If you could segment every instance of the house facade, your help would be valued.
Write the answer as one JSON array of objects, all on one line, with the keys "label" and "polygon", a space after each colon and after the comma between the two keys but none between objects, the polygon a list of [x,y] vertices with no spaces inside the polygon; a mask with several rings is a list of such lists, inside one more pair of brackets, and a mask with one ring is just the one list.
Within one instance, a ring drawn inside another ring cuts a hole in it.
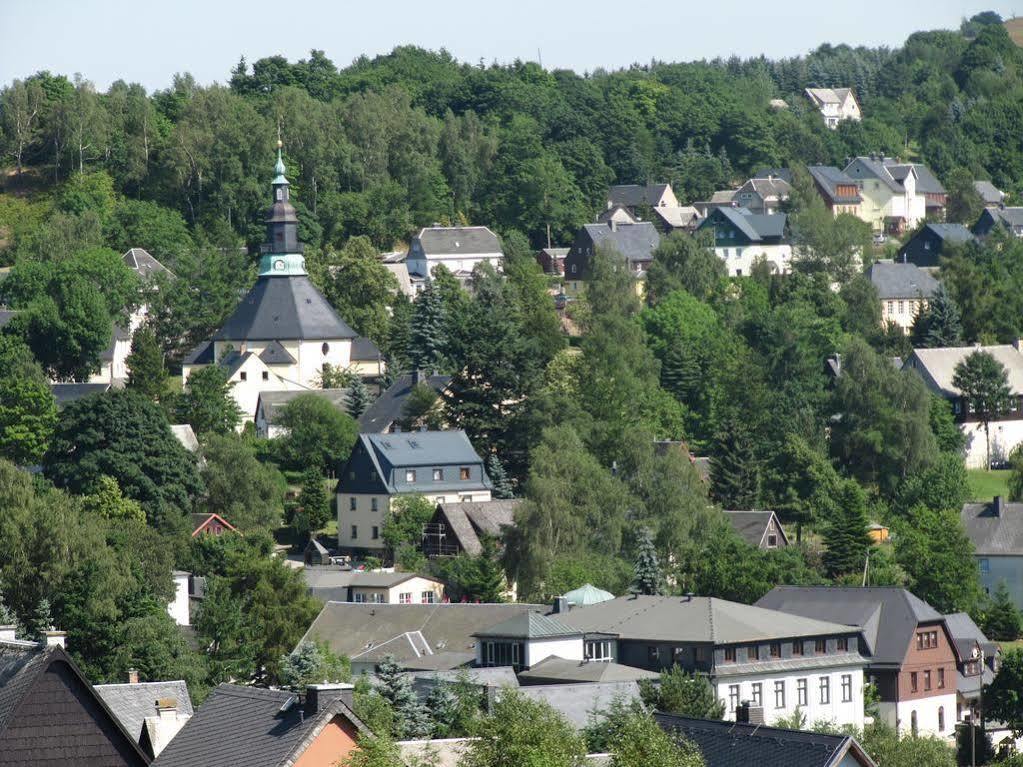
[{"label": "house facade", "polygon": [[1001,582],[1005,584],[1016,607],[1023,609],[1023,503],[1009,502],[999,495],[989,503],[966,503],[961,510],[961,518],[967,535],[972,542],[980,573],[981,584],[987,594],[993,595]]},{"label": "house facade", "polygon": [[747,180],[735,193],[733,199],[737,207],[744,208],[755,214],[771,215],[780,211],[782,204],[788,200],[791,190],[791,184],[784,179],[772,175],[762,178],[757,177]]},{"label": "house facade", "polygon": [[938,282],[931,274],[912,263],[895,263],[889,260],[881,260],[871,265],[867,271],[867,277],[876,289],[880,300],[882,325],[894,324],[905,333],[909,332],[918,314],[925,309],[938,288]]},{"label": "house facade", "polygon": [[898,261],[924,268],[933,269],[939,267],[941,257],[948,254],[948,246],[960,246],[975,239],[974,235],[963,224],[928,223],[912,236],[898,252]]},{"label": "house facade", "polygon": [[679,202],[674,193],[670,184],[664,183],[641,185],[631,184],[610,186],[607,196],[607,209],[620,206],[628,210],[633,216],[645,207],[656,208],[679,208]]},{"label": "house facade", "polygon": [[516,672],[528,669],[551,657],[580,662],[584,660],[583,631],[563,624],[556,616],[545,616],[535,612],[528,612],[513,617],[476,633],[476,666],[511,666]]},{"label": "house facade", "polygon": [[785,274],[791,270],[792,248],[786,233],[787,216],[783,212],[772,215],[754,214],[742,208],[721,207],[711,210],[696,230],[710,229],[714,234],[714,251],[725,264],[730,276],[742,276],[751,274],[754,267],[759,261],[765,261],[774,273]]},{"label": "house facade", "polygon": [[476,266],[481,263],[489,263],[497,272],[502,270],[504,256],[499,237],[486,226],[450,227],[435,225],[421,229],[412,239],[406,261],[407,268],[414,285],[421,287],[423,280],[431,278],[437,266],[442,265],[461,282],[467,282]]},{"label": "house facade", "polygon": [[857,181],[861,198],[859,217],[870,224],[876,233],[899,234],[915,226],[927,216],[927,197],[917,189],[919,176],[917,169],[911,165],[899,163],[891,158],[875,156],[855,157],[842,172]]},{"label": "house facade", "polygon": [[1010,409],[992,420],[989,427],[992,461],[1004,460],[1016,446],[1023,442],[1023,358],[1020,341],[1012,345],[972,346],[926,349],[915,349],[903,367],[917,371],[930,390],[951,402],[956,423],[967,439],[965,462],[968,468],[985,468],[987,460],[987,439],[983,425],[953,382],[956,367],[972,353],[982,351],[989,353],[1006,368],[1010,388],[1012,392],[1012,404]]},{"label": "house facade", "polygon": [[934,735],[943,738],[952,738],[958,715],[957,698],[956,657],[943,617],[929,605],[901,588],[796,587],[778,586],[758,601],[757,605],[795,615],[830,621],[861,628],[862,648],[866,661],[866,676],[875,686],[880,699],[877,712],[881,720],[905,733]]},{"label": "house facade", "polygon": [[755,510],[725,510],[726,517],[738,535],[751,545],[762,550],[771,550],[788,546],[788,539],[775,512],[768,510],[759,511]]},{"label": "house facade", "polygon": [[804,91],[811,102],[821,114],[829,128],[836,129],[839,123],[845,120],[859,121],[861,117],[859,105],[851,88],[808,88]]},{"label": "house facade", "polygon": [[385,546],[380,534],[396,499],[404,495],[422,495],[433,503],[490,501],[492,486],[481,459],[462,430],[381,434],[361,434],[346,465],[340,474],[336,490],[338,515],[338,546],[344,551],[381,552]]},{"label": "house facade", "polygon": [[583,631],[583,657],[592,661],[603,660],[658,672],[678,665],[687,672],[705,674],[725,708],[725,718],[735,720],[743,700],[763,708],[767,724],[790,716],[799,708],[810,721],[825,720],[862,727],[863,711],[864,658],[860,653],[859,629],[708,597],[669,597],[636,595],[614,599],[551,616],[569,627]]},{"label": "house facade", "polygon": [[612,220],[606,223],[585,224],[578,232],[565,258],[565,294],[574,297],[581,293],[590,275],[591,260],[599,247],[611,247],[626,260],[630,272],[637,281],[637,292],[642,292],[641,281],[653,259],[653,253],[660,243],[661,235],[657,228],[649,221],[632,224],[619,224]]},{"label": "house facade", "polygon": [[861,217],[861,209],[862,199],[859,189],[859,183],[839,169],[832,166],[816,166],[812,165],[807,168],[817,191],[821,196],[826,206],[834,216],[845,214]]},{"label": "house facade", "polygon": [[359,603],[408,605],[413,604],[434,604],[444,600],[444,585],[441,581],[412,573],[363,572],[355,574],[348,586],[348,601]]}]

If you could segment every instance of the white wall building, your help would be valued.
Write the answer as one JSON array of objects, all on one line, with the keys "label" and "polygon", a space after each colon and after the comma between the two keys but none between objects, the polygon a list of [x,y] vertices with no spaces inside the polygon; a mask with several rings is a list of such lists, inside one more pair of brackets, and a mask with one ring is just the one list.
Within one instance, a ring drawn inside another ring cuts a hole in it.
[{"label": "white wall building", "polygon": [[415,288],[421,289],[423,280],[432,276],[437,266],[442,265],[462,282],[467,281],[478,264],[487,262],[497,271],[502,271],[504,257],[498,237],[488,228],[483,226],[461,227],[444,227],[437,225],[425,227],[412,239],[406,262],[408,273]]},{"label": "white wall building", "polygon": [[190,626],[189,598],[189,585],[190,573],[176,570],[173,575],[175,594],[167,609],[170,616],[178,626]]},{"label": "white wall building", "polygon": [[860,108],[851,88],[806,88],[805,92],[808,98],[821,113],[827,126],[832,129],[836,129],[839,123],[845,120],[859,121],[861,117]]}]

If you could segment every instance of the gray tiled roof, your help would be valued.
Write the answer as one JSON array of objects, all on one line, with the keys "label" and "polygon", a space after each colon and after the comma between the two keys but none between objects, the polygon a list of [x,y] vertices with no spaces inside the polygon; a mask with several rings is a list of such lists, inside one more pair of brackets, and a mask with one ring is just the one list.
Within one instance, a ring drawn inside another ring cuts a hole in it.
[{"label": "gray tiled roof", "polygon": [[183,364],[188,365],[197,365],[212,364],[214,361],[214,345],[212,341],[204,341],[192,348],[185,356],[183,360]]},{"label": "gray tiled roof", "polygon": [[493,637],[531,639],[551,638],[580,636],[582,632],[577,628],[566,625],[557,619],[534,612],[529,612],[514,616],[505,620],[476,632],[473,636],[482,637]]},{"label": "gray tiled roof", "polygon": [[174,681],[95,685],[95,689],[127,732],[136,740],[140,738],[145,717],[157,715],[156,700],[170,698],[176,700],[178,714],[188,716],[194,713],[186,682]]},{"label": "gray tiled roof", "polygon": [[850,93],[851,89],[847,87],[845,88],[807,88],[806,92],[814,97],[822,103],[828,103],[841,104]]},{"label": "gray tiled roof", "polygon": [[846,174],[857,179],[866,178],[873,178],[881,181],[897,194],[905,191],[903,186],[892,174],[886,164],[886,160],[867,156],[860,156],[853,159],[844,170]]},{"label": "gray tiled roof", "polygon": [[1003,501],[1000,515],[996,517],[992,503],[966,503],[961,510],[961,518],[967,534],[974,546],[975,554],[979,556],[994,555],[1008,555],[1023,556],[1023,503],[1015,503]]},{"label": "gray tiled roof", "polygon": [[997,345],[993,346],[973,346],[914,349],[913,353],[906,362],[905,366],[918,372],[930,388],[948,397],[958,396],[961,392],[952,383],[957,365],[974,352],[981,351],[989,353],[1007,369],[1009,387],[1015,394],[1023,393],[1023,354],[1011,345]]},{"label": "gray tiled roof", "polygon": [[311,390],[277,390],[260,392],[256,410],[258,413],[261,405],[271,424],[275,421],[281,411],[286,405],[299,396],[312,395],[325,399],[338,409],[347,412],[348,398],[348,389],[313,389]]},{"label": "gray tiled roof", "polygon": [[436,580],[428,576],[403,572],[372,572],[362,571],[356,573],[349,585],[353,588],[391,588],[414,578],[423,578],[432,581]]},{"label": "gray tiled roof", "polygon": [[779,178],[751,178],[744,183],[735,193],[753,190],[763,198],[772,197],[787,198],[791,191],[791,185],[783,179]]},{"label": "gray tiled roof", "polygon": [[351,361],[375,361],[381,358],[381,352],[379,348],[371,339],[359,336],[352,342],[351,357]]},{"label": "gray tiled roof", "polygon": [[634,680],[626,682],[608,682],[521,686],[518,690],[519,694],[529,699],[547,703],[577,728],[581,729],[589,724],[594,712],[604,710],[617,699],[622,699],[627,702],[640,699],[639,686]]},{"label": "gray tiled roof", "polygon": [[755,604],[759,606],[795,615],[808,617],[861,628],[869,652],[871,664],[901,664],[917,625],[922,622],[941,621],[942,616],[929,605],[902,588],[812,587],[777,586]]},{"label": "gray tiled roof", "polygon": [[155,258],[145,250],[141,248],[131,248],[123,254],[122,258],[125,264],[139,275],[142,280],[147,280],[156,274],[163,273],[173,277],[173,273]]},{"label": "gray tiled roof", "polygon": [[351,711],[339,700],[324,706],[317,716],[304,717],[301,704],[297,700],[288,710],[280,711],[285,703],[296,696],[289,691],[220,684],[211,694],[196,713],[170,742],[153,763],[154,767],[196,767],[200,765],[230,765],[234,767],[275,767],[292,764],[294,760],[333,717],[339,714],[361,730],[363,726]]},{"label": "gray tiled roof", "polygon": [[[775,512],[768,510],[761,511],[749,510],[726,510],[725,514],[735,530],[746,542],[753,546],[758,547],[762,544],[769,524],[775,516]],[[778,528],[782,536],[785,536],[779,523]]]},{"label": "gray tiled roof", "polygon": [[617,204],[629,207],[634,207],[646,204],[651,206],[655,206],[667,188],[668,184],[650,184],[644,185],[627,184],[611,186],[608,193],[608,200],[613,204]]},{"label": "gray tiled roof", "polygon": [[919,163],[901,163],[887,158],[884,163],[894,178],[902,184],[912,168],[916,173],[917,177],[916,192],[923,194],[946,194],[945,189],[927,166]]},{"label": "gray tiled roof", "polygon": [[961,244],[973,240],[974,236],[966,226],[956,223],[939,223],[929,222],[925,227],[935,234],[944,241],[957,244]]},{"label": "gray tiled roof", "polygon": [[848,627],[819,619],[807,618],[711,597],[689,597],[632,595],[576,609],[558,616],[566,625],[586,631],[614,634],[624,639],[676,642],[708,642],[716,645],[799,637],[808,637],[852,633]]},{"label": "gray tiled roof", "polygon": [[287,340],[329,340],[354,339],[357,335],[336,312],[314,286],[308,277],[304,276],[262,276],[242,300],[234,312],[213,338],[226,341]]},{"label": "gray tiled roof", "polygon": [[425,255],[496,254],[502,254],[499,238],[486,226],[473,226],[471,227],[424,227],[417,236]]},{"label": "gray tiled roof", "polygon": [[837,186],[857,186],[857,181],[846,174],[838,168],[831,166],[808,166],[807,169],[829,201],[834,204],[856,204],[861,202],[862,198],[858,192],[853,196],[839,195]]},{"label": "gray tiled roof", "polygon": [[989,181],[983,180],[978,180],[973,182],[974,188],[986,205],[996,205],[1001,203],[1006,194],[1000,190]]},{"label": "gray tiled roof", "polygon": [[595,248],[605,243],[609,244],[631,264],[650,261],[654,251],[660,243],[660,234],[654,225],[648,220],[637,224],[619,224],[613,229],[605,224],[588,224],[584,226]]},{"label": "gray tiled roof", "polygon": [[678,735],[695,744],[702,754],[706,767],[824,767],[876,767],[874,763],[853,738],[843,735],[834,735],[768,727],[761,725],[687,718],[671,714],[655,713],[655,721],[667,732]]},{"label": "gray tiled roof", "polygon": [[998,220],[1002,221],[1004,225],[1011,227],[1023,227],[1023,207],[1005,207],[1003,208],[991,208],[987,210]]},{"label": "gray tiled roof", "polygon": [[656,672],[612,662],[568,660],[557,656],[549,656],[525,671],[520,672],[519,677],[524,683],[545,682],[552,684],[563,683],[596,682],[633,682],[643,679],[657,680],[660,675]]},{"label": "gray tiled roof", "polygon": [[[360,432],[386,432],[393,423],[402,417],[402,410],[405,402],[413,390],[412,375],[405,375],[398,379],[375,400],[358,419]],[[423,376],[422,382],[435,390],[438,394],[443,391],[451,380],[451,376],[441,375]]]},{"label": "gray tiled roof", "polygon": [[[543,609],[541,605],[523,604],[421,604],[403,605],[327,602],[302,639],[326,641],[333,651],[350,657],[359,655],[408,632],[420,632],[426,641],[426,645],[432,653],[449,652],[461,653],[474,652],[475,646],[474,633],[515,615]],[[398,661],[424,654],[412,651],[405,643],[404,656],[396,655]]]},{"label": "gray tiled roof", "polygon": [[259,353],[259,357],[266,365],[292,365],[296,363],[296,359],[291,354],[279,341],[275,340],[267,344],[263,351]]},{"label": "gray tiled roof", "polygon": [[867,276],[876,289],[880,300],[929,298],[933,296],[939,285],[938,281],[928,272],[911,263],[896,263],[889,261],[878,261],[870,266],[867,272]]},{"label": "gray tiled roof", "polygon": [[[720,207],[716,210],[746,235],[751,241],[756,242],[766,239],[783,237],[788,215],[783,213],[771,214],[754,214],[743,208]],[[710,219],[710,215],[701,228],[705,225]]]},{"label": "gray tiled roof", "polygon": [[445,503],[438,506],[437,515],[445,518],[455,535],[461,548],[470,555],[479,555],[483,549],[479,536],[480,533],[497,537],[501,535],[504,528],[514,525],[514,512],[521,502],[520,498],[482,502]]},{"label": "gray tiled roof", "polygon": [[481,459],[474,449],[465,432],[461,430],[403,432],[388,434],[360,434],[359,438],[370,453],[394,468],[464,464],[480,464]]},{"label": "gray tiled roof", "polygon": [[106,392],[112,387],[107,383],[50,383],[50,390],[54,397],[58,408],[62,407],[69,403],[89,395]]}]

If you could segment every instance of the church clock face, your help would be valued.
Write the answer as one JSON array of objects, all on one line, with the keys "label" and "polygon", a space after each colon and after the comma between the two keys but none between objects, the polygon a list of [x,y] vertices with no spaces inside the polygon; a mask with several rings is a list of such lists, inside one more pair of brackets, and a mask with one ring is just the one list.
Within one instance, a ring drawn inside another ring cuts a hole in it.
[{"label": "church clock face", "polygon": [[285,268],[285,261],[282,259],[276,259],[273,264],[273,269],[276,271],[283,271]]}]

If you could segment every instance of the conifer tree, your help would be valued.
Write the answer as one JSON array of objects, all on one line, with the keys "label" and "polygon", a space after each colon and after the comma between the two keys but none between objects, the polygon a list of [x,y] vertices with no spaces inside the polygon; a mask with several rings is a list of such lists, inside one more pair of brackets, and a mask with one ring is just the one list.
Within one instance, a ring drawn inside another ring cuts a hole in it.
[{"label": "conifer tree", "polygon": [[17,626],[17,617],[13,611],[5,602],[3,597],[2,582],[0,582],[0,626]]},{"label": "conifer tree", "polygon": [[301,509],[301,526],[306,528],[311,534],[320,529],[329,521],[330,515],[329,500],[324,485],[324,478],[316,468],[311,468],[304,471],[300,479],[301,489],[298,499],[298,503]]},{"label": "conifer tree", "polygon": [[421,370],[431,373],[438,369],[441,363],[444,345],[444,309],[441,295],[434,289],[432,281],[427,280],[424,288],[416,298],[412,315],[412,323],[408,349],[409,362],[413,370]]},{"label": "conifer tree", "polygon": [[990,639],[1001,641],[1015,641],[1023,631],[1023,618],[1012,600],[1006,584],[1004,580],[999,582],[990,607],[984,617],[984,632]]},{"label": "conifer tree", "polygon": [[711,490],[712,497],[726,509],[755,509],[760,505],[763,478],[762,463],[758,455],[749,427],[735,416],[727,418],[716,436],[717,452],[711,457],[710,466]]},{"label": "conifer tree", "polygon": [[156,400],[164,393],[166,382],[166,372],[163,353],[155,334],[147,325],[136,330],[132,338],[131,350],[126,360],[129,373],[126,386],[136,391],[149,399]]},{"label": "conifer tree", "polygon": [[514,497],[514,494],[511,482],[501,462],[496,453],[492,453],[488,458],[486,468],[487,473],[492,483],[493,487],[492,496],[496,499],[510,499]]},{"label": "conifer tree", "polygon": [[348,414],[354,418],[358,419],[372,403],[373,398],[361,377],[356,377],[349,390],[348,401]]},{"label": "conifer tree", "polygon": [[828,576],[835,577],[852,574],[863,570],[867,552],[871,545],[867,532],[868,524],[865,493],[854,480],[847,480],[842,483],[835,496],[835,507],[831,513],[831,518],[825,530],[824,537],[826,551],[823,557]]},{"label": "conifer tree", "polygon": [[943,285],[940,284],[925,309],[921,310],[914,321],[912,335],[913,345],[929,348],[960,346],[963,342],[962,326],[958,307]]},{"label": "conifer tree", "polygon": [[44,597],[39,602],[25,629],[26,638],[39,642],[45,641],[45,632],[51,630],[52,626],[51,606],[49,600]]},{"label": "conifer tree", "polygon": [[432,725],[429,712],[419,700],[413,688],[411,677],[403,671],[391,656],[386,656],[378,666],[377,676],[381,684],[379,690],[380,694],[390,703],[393,713],[393,735],[397,740],[427,737],[431,733]]},{"label": "conifer tree", "polygon": [[651,531],[646,526],[638,530],[637,553],[634,565],[634,579],[632,587],[633,591],[645,595],[657,595],[662,593],[663,583],[659,562]]},{"label": "conifer tree", "polygon": [[433,738],[445,738],[450,736],[452,725],[458,717],[459,701],[457,697],[452,691],[448,683],[435,679],[434,686],[426,700],[426,708],[430,713],[433,720],[433,730],[431,734]]}]

